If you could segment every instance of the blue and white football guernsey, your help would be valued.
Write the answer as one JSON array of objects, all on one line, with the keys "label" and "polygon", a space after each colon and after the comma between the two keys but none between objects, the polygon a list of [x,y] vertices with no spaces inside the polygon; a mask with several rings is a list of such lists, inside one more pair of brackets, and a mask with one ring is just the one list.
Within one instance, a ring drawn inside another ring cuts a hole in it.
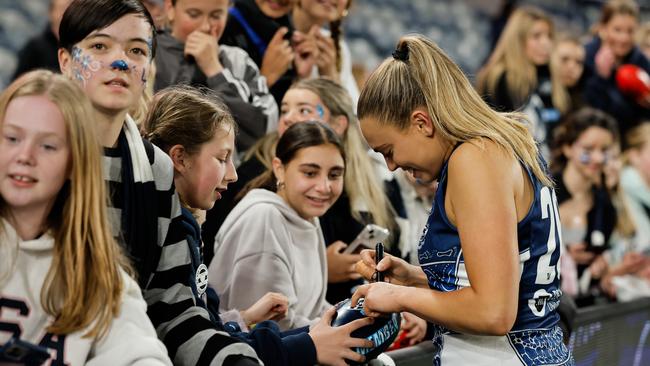
[{"label": "blue and white football guernsey", "polygon": [[[521,277],[520,282],[517,318],[511,331],[505,336],[481,336],[460,334],[448,330],[441,326],[436,326],[433,342],[436,347],[434,365],[456,365],[460,364],[483,365],[569,365],[574,363],[569,351],[562,342],[562,331],[558,325],[559,317],[556,311],[561,294],[559,276],[559,260],[561,248],[561,231],[556,198],[553,189],[544,185],[526,168],[529,177],[534,186],[534,201],[525,218],[519,222],[517,228]],[[470,285],[466,270],[458,231],[447,217],[444,206],[447,184],[447,161],[442,168],[439,185],[429,219],[418,246],[419,262],[427,277],[430,288],[440,291],[454,291]]]}]

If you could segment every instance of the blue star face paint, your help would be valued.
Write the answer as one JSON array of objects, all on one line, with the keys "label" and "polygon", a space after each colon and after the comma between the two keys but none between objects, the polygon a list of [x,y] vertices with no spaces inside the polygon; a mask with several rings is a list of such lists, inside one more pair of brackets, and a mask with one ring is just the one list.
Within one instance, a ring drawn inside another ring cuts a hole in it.
[{"label": "blue star face paint", "polygon": [[[578,158],[579,162],[584,165],[587,165],[593,162],[594,162],[594,158],[592,156],[594,152],[587,150],[582,150],[579,155]],[[602,164],[607,164],[611,158],[613,153],[609,150],[602,152]]]},{"label": "blue star face paint", "polygon": [[315,108],[316,108],[316,111],[320,119],[323,119],[324,117],[324,111],[323,107],[319,104],[317,104]]},{"label": "blue star face paint", "polygon": [[111,68],[116,69],[122,71],[128,71],[129,69],[129,65],[123,60],[114,60],[110,65]]},{"label": "blue star face paint", "polygon": [[85,86],[87,82],[102,66],[101,62],[93,58],[92,55],[85,54],[83,50],[80,47],[74,46],[71,51],[72,61],[73,63],[72,70],[74,78],[80,82]]}]

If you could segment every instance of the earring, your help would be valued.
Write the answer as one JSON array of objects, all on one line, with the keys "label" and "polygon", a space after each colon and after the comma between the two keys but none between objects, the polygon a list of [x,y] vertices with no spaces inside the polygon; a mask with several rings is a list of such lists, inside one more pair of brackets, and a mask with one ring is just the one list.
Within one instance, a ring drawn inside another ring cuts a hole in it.
[{"label": "earring", "polygon": [[341,14],[341,18],[343,18],[347,17],[348,14],[348,10],[346,9],[344,9]]},{"label": "earring", "polygon": [[280,190],[284,189],[285,185],[285,183],[281,181],[276,181],[276,186],[277,190]]}]

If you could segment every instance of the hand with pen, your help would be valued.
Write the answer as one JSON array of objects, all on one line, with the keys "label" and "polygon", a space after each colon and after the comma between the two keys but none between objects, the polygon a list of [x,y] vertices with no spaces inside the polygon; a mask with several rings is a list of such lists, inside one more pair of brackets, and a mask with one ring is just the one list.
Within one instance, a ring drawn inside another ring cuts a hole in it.
[{"label": "hand with pen", "polygon": [[408,263],[402,259],[388,254],[382,254],[382,258],[376,261],[376,251],[368,249],[361,251],[361,260],[357,262],[355,268],[358,273],[367,280],[371,281],[376,271],[382,272],[384,281],[393,284],[408,286],[419,286],[420,281],[424,281],[424,285],[427,286],[426,279],[423,272],[419,266],[415,266]]},{"label": "hand with pen", "polygon": [[360,298],[364,298],[364,312],[371,317],[377,317],[383,314],[403,311],[401,295],[403,286],[427,286],[426,277],[420,267],[412,265],[401,259],[390,255],[384,255],[382,246],[377,245],[376,250],[362,250],[361,255],[361,261],[357,262],[356,269],[366,280],[379,280],[376,282],[359,286],[351,298],[351,306],[355,306]]}]

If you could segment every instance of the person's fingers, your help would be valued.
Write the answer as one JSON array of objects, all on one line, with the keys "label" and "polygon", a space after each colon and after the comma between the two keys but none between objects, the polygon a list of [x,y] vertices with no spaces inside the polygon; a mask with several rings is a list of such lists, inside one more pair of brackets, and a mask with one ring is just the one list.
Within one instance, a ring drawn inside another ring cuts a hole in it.
[{"label": "person's fingers", "polygon": [[336,312],[336,307],[330,307],[324,312],[321,318],[321,322],[322,321],[326,324],[331,324],[333,318]]},{"label": "person's fingers", "polygon": [[377,264],[376,269],[379,271],[384,271],[390,269],[393,265],[393,258],[390,256],[386,256]]},{"label": "person's fingers", "polygon": [[410,321],[403,322],[401,326],[401,329],[405,331],[409,331],[411,330],[415,327],[416,323],[412,321],[408,320]]},{"label": "person's fingers", "polygon": [[211,27],[210,32],[210,36],[214,39],[216,39],[217,35],[218,28],[216,27]]},{"label": "person's fingers", "polygon": [[350,280],[357,280],[363,278],[363,276],[356,272],[353,272],[349,274],[348,277]]},{"label": "person's fingers", "polygon": [[364,348],[369,348],[374,347],[374,343],[368,339],[362,338],[351,337],[346,341],[345,345],[351,348],[353,347]]},{"label": "person's fingers", "polygon": [[316,39],[316,44],[318,48],[321,52],[326,53],[329,55],[333,55],[336,51],[335,50],[334,43],[330,41],[332,40],[330,39]]},{"label": "person's fingers", "polygon": [[308,32],[309,35],[316,37],[316,36],[321,34],[320,29],[321,28],[317,25],[312,25]]},{"label": "person's fingers", "polygon": [[368,266],[365,262],[361,261],[358,261],[355,265],[355,271],[365,278],[369,280],[372,276],[374,272],[374,264],[372,267]]},{"label": "person's fingers", "polygon": [[421,332],[419,328],[417,327],[413,327],[408,330],[405,329],[407,338],[413,338],[420,334]]},{"label": "person's fingers", "polygon": [[362,355],[350,349],[346,349],[348,350],[343,351],[343,358],[344,358],[357,363],[363,363],[365,360],[365,356]]},{"label": "person's fingers", "polygon": [[271,309],[276,312],[284,312],[288,308],[287,304],[282,302],[279,302],[275,304],[274,305]]},{"label": "person's fingers", "polygon": [[365,249],[361,251],[360,255],[363,262],[369,265],[373,265],[374,267],[375,259],[375,251],[372,249]]},{"label": "person's fingers", "polygon": [[280,27],[276,32],[272,38],[269,43],[269,45],[282,43],[284,37],[287,33],[289,28],[285,27]]},{"label": "person's fingers", "polygon": [[369,317],[363,317],[365,318],[357,319],[349,323],[344,325],[344,328],[345,326],[347,332],[351,333],[356,330],[371,324],[374,322],[374,319]]},{"label": "person's fingers", "polygon": [[363,310],[366,316],[374,318],[379,317],[381,314],[378,312],[371,310],[369,306],[368,301],[364,301],[363,306]]},{"label": "person's fingers", "polygon": [[368,285],[362,285],[357,287],[357,289],[351,298],[350,305],[351,307],[355,307],[359,299],[365,297],[366,293],[367,293]]},{"label": "person's fingers", "polygon": [[344,250],[347,246],[347,244],[341,241],[337,241],[333,243],[332,243],[329,248],[332,248],[329,250],[332,250],[338,253],[339,253]]},{"label": "person's fingers", "polygon": [[292,42],[296,43],[300,43],[306,39],[307,38],[306,35],[299,31],[294,31],[291,38]]}]

